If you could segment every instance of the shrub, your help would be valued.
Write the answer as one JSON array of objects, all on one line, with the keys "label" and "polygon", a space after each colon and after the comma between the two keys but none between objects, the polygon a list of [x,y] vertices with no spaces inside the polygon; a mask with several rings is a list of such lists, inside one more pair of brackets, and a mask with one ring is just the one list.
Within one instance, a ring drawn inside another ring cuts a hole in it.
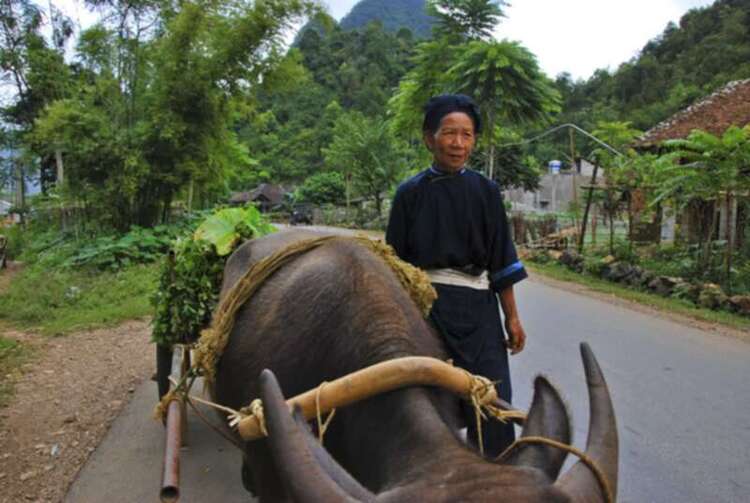
[{"label": "shrub", "polygon": [[308,177],[304,182],[297,190],[297,199],[302,202],[307,202],[317,204],[324,204],[328,203],[335,204],[341,202],[345,197],[345,184],[342,175],[338,172],[321,172]]},{"label": "shrub", "polygon": [[600,256],[585,256],[584,259],[583,268],[584,272],[592,275],[598,277],[602,276],[602,274],[607,265]]},{"label": "shrub", "polygon": [[174,230],[166,226],[158,226],[152,229],[146,229],[135,226],[128,233],[122,236],[101,236],[83,245],[62,263],[64,267],[92,267],[102,270],[115,270],[134,264],[143,264],[155,262],[167,251],[174,236]]}]

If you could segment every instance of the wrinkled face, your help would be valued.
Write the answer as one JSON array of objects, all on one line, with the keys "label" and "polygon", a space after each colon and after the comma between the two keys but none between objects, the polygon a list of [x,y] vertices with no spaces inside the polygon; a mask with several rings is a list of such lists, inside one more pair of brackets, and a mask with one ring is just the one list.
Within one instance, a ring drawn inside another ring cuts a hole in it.
[{"label": "wrinkled face", "polygon": [[473,121],[468,115],[462,112],[453,112],[443,117],[436,132],[425,132],[424,140],[428,148],[432,153],[434,162],[437,168],[446,172],[455,173],[462,169],[467,162],[475,144],[475,134]]}]

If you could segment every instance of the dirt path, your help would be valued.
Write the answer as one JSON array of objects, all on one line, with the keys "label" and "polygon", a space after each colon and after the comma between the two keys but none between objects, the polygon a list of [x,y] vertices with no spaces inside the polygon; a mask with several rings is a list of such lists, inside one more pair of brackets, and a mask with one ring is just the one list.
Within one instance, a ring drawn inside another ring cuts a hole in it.
[{"label": "dirt path", "polygon": [[101,441],[113,420],[128,401],[139,383],[150,377],[153,370],[153,349],[149,342],[149,327],[146,321],[132,321],[115,328],[83,332],[56,338],[5,330],[2,336],[21,341],[33,350],[34,358],[22,367],[19,375],[0,376],[14,382],[16,391],[8,406],[0,410],[0,502],[15,503],[24,501],[57,502],[62,500],[68,488],[87,459]]}]

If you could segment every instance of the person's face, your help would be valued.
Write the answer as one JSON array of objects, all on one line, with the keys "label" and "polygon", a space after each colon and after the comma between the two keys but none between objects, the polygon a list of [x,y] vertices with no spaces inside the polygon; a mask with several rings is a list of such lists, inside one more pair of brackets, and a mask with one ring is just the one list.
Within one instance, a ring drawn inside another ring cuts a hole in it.
[{"label": "person's face", "polygon": [[426,132],[424,136],[424,140],[428,148],[432,152],[435,165],[440,170],[453,173],[460,171],[468,161],[475,144],[475,134],[473,120],[464,112],[452,112],[442,118],[438,129],[436,133]]}]

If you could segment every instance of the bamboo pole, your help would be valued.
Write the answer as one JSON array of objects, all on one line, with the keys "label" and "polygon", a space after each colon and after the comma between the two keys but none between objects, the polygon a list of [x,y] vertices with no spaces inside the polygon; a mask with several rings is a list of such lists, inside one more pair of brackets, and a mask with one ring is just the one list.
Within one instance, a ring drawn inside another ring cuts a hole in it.
[{"label": "bamboo pole", "polygon": [[176,399],[169,403],[167,414],[166,437],[162,483],[160,494],[160,500],[165,503],[170,503],[178,501],[179,497],[179,457],[182,440],[183,405],[180,400]]},{"label": "bamboo pole", "polygon": [[[287,400],[291,411],[296,406],[300,407],[304,417],[309,420],[317,417],[316,397],[320,407],[320,414],[325,414],[333,409],[349,405],[376,395],[411,386],[438,386],[461,396],[468,397],[472,389],[476,386],[477,378],[468,372],[436,359],[428,357],[405,357],[376,364],[347,375]],[[243,418],[237,425],[238,432],[244,440],[253,440],[263,437],[259,420],[256,416],[252,415]],[[522,423],[524,414],[497,397],[494,387],[488,392],[493,394],[490,403],[502,410],[518,413],[511,420]]]}]

